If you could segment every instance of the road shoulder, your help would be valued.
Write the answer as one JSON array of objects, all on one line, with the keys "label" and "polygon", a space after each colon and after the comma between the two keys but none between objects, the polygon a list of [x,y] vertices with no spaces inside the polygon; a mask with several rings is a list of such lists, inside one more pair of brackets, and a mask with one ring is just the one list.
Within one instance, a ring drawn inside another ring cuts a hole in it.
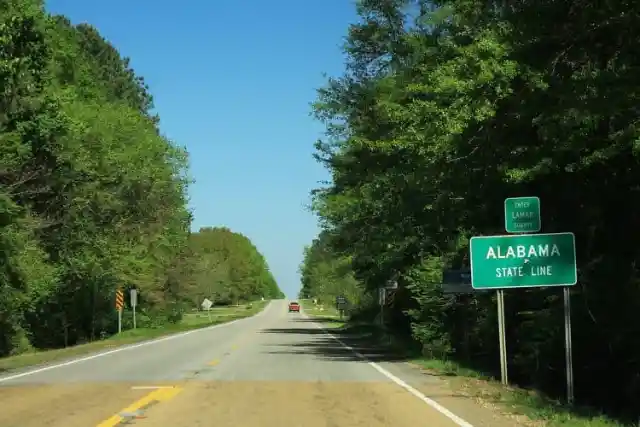
[{"label": "road shoulder", "polygon": [[623,425],[594,411],[583,408],[570,408],[560,402],[552,400],[534,391],[502,386],[498,381],[449,361],[430,359],[409,354],[399,345],[388,345],[389,337],[381,333],[378,328],[365,324],[348,324],[339,320],[332,309],[326,308],[320,311],[306,305],[305,313],[342,340],[349,342],[362,354],[388,371],[447,408],[476,427],[487,426],[519,426],[572,427],[588,425],[594,427],[619,427]]},{"label": "road shoulder", "polygon": [[65,348],[30,352],[8,357],[0,358],[0,380],[22,373],[64,364],[83,359],[122,350],[126,348],[140,346],[163,340],[169,339],[213,327],[227,325],[233,322],[253,317],[263,312],[269,306],[269,301],[260,301],[242,310],[231,308],[229,313],[223,313],[210,319],[205,314],[196,320],[191,316],[186,316],[182,323],[161,328],[130,330],[109,338]]},{"label": "road shoulder", "polygon": [[[458,424],[476,427],[510,427],[531,426],[528,420],[511,415],[492,406],[487,405],[464,392],[446,379],[422,369],[410,360],[400,351],[389,346],[383,346],[372,337],[365,327],[344,328],[334,319],[311,314],[309,317],[329,333],[354,351],[354,358],[365,360],[401,381],[395,381],[398,385],[407,389],[413,394],[422,394],[426,399],[434,402],[453,415],[460,418]],[[328,356],[335,351],[327,346],[326,352]],[[322,348],[317,350],[322,353]]]}]

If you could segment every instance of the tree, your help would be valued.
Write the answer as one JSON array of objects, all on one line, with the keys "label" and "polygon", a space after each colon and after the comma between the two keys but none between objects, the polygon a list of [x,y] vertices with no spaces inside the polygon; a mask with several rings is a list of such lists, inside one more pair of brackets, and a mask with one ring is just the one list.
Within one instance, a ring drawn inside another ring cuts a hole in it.
[{"label": "tree", "polygon": [[311,246],[305,248],[304,260],[300,268],[302,285],[299,296],[302,299],[315,298],[326,304],[334,304],[336,296],[343,295],[352,303],[359,303],[362,296],[362,289],[359,283],[355,278],[351,266],[351,258],[336,256],[331,250],[329,246],[330,235],[325,232],[320,234],[319,238],[314,240]]},{"label": "tree", "polygon": [[219,261],[225,263],[226,270],[216,264],[217,258],[199,250],[196,237],[190,233],[191,215],[187,207],[188,175],[188,152],[160,134],[158,118],[151,114],[152,98],[143,79],[134,72],[126,59],[92,27],[86,24],[74,26],[64,17],[45,14],[42,1],[7,0],[0,7],[0,357],[34,348],[62,347],[109,336],[117,331],[114,303],[116,290],[136,288],[139,293],[139,326],[158,326],[180,320],[181,314],[203,295],[202,287],[210,278],[237,302],[259,296],[274,297],[280,292],[262,257],[246,238],[227,231],[204,234],[229,253]]},{"label": "tree", "polygon": [[[345,50],[348,57],[345,74],[321,88],[313,111],[327,125],[327,138],[317,143],[317,157],[332,173],[332,183],[314,193],[314,208],[331,240],[326,250],[336,259],[349,256],[355,276],[369,295],[390,277],[398,276],[400,285],[392,319],[396,333],[411,332],[429,353],[458,359],[487,371],[497,372],[495,306],[491,296],[477,295],[452,299],[438,289],[443,267],[458,267],[468,262],[468,237],[502,233],[503,198],[536,194],[542,201],[544,232],[573,231],[578,243],[580,286],[574,289],[574,346],[576,357],[577,398],[620,413],[637,408],[640,384],[635,378],[640,347],[637,322],[628,321],[639,308],[636,232],[638,193],[638,110],[633,106],[638,86],[631,75],[637,57],[632,48],[639,36],[637,8],[626,2],[613,2],[602,8],[585,1],[572,5],[551,1],[510,3],[461,0],[431,2],[402,0],[363,0],[357,3],[360,20],[349,27]],[[511,379],[557,396],[563,392],[563,340],[561,299],[556,291],[539,289],[507,293],[507,320]],[[308,256],[302,270],[310,272],[315,261]]]},{"label": "tree", "polygon": [[200,302],[206,297],[219,304],[229,304],[252,300],[263,297],[269,299],[282,297],[282,293],[272,275],[264,258],[257,249],[246,236],[233,232],[227,228],[215,228],[207,227],[201,229],[190,236],[190,243],[192,250],[196,257],[196,269],[198,276],[195,293],[198,297]]}]

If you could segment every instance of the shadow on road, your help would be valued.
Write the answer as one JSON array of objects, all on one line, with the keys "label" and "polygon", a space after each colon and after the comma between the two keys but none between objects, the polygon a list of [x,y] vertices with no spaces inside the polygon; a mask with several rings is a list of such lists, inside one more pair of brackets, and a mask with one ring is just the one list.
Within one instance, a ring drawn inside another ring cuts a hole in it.
[{"label": "shadow on road", "polygon": [[261,330],[261,333],[280,334],[291,334],[312,335],[326,335],[326,333],[321,329],[313,327],[308,328],[272,328]]},{"label": "shadow on road", "polygon": [[331,323],[340,322],[340,319],[338,318],[326,316],[321,316],[323,317],[305,318],[301,318],[295,319],[295,322],[300,322],[315,323],[319,324],[326,323]]},{"label": "shadow on road", "polygon": [[[301,326],[305,323],[322,323],[315,318],[313,319],[296,319],[294,323],[299,323],[301,327],[263,329],[260,333],[271,334],[296,335],[306,336],[306,338],[280,344],[273,344],[264,346],[270,348],[264,352],[268,354],[311,355],[326,360],[357,361],[364,361],[355,352],[365,357],[369,361],[377,362],[392,361],[402,361],[407,360],[411,357],[404,352],[389,346],[381,345],[379,339],[370,327],[327,328],[329,332],[335,339],[330,336],[322,328]],[[328,321],[335,322],[335,318]]]}]

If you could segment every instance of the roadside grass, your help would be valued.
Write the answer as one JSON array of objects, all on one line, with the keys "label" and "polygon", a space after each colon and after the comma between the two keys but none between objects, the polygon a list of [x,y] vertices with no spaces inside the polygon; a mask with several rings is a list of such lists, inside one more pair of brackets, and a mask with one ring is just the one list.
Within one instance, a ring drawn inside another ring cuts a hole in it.
[{"label": "roadside grass", "polygon": [[211,321],[207,312],[186,313],[180,323],[170,324],[155,328],[141,328],[126,330],[121,333],[105,339],[60,349],[37,351],[32,351],[8,357],[0,358],[0,373],[17,369],[41,365],[90,354],[96,352],[109,350],[123,345],[132,344],[160,337],[228,322],[240,319],[254,315],[263,310],[269,301],[259,301],[238,306],[218,307],[211,310]]},{"label": "roadside grass", "polygon": [[343,326],[346,324],[345,319],[341,320],[338,312],[334,307],[320,304],[316,305],[310,300],[300,300],[301,307],[303,312],[318,321],[318,323],[322,323],[324,327],[331,328],[338,328]]},{"label": "roadside grass", "polygon": [[[580,426],[599,427],[614,427],[631,426],[634,424],[625,424],[607,417],[591,409],[568,405],[562,402],[547,397],[536,391],[509,386],[505,387],[498,381],[486,375],[460,365],[454,361],[446,361],[421,357],[410,360],[409,362],[429,374],[443,377],[449,383],[456,393],[471,398],[484,404],[517,416],[524,425],[552,427],[576,427]],[[526,417],[523,421],[522,416]]]},{"label": "roadside grass", "polygon": [[379,346],[392,347],[396,352],[400,351],[406,355],[406,362],[415,366],[427,374],[440,377],[449,384],[455,393],[470,398],[484,406],[509,414],[518,420],[521,425],[540,427],[635,427],[639,424],[626,424],[607,417],[591,409],[567,405],[562,402],[547,397],[538,392],[515,387],[505,387],[499,382],[487,375],[464,366],[452,360],[431,359],[420,355],[412,348],[381,330],[378,326],[363,322],[339,321],[336,312],[326,308],[322,310],[314,309],[303,305],[305,312],[329,329],[335,329],[345,332],[367,336]]}]

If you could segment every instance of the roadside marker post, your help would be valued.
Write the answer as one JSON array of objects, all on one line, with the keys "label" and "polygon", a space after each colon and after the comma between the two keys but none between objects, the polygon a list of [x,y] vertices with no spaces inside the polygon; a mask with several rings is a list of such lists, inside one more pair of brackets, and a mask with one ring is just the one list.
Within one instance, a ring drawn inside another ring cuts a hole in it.
[{"label": "roadside marker post", "polygon": [[130,303],[132,308],[133,320],[133,328],[135,331],[136,327],[136,316],[137,296],[137,290],[135,289],[131,289],[130,292]]},{"label": "roadside marker post", "polygon": [[378,290],[378,301],[380,309],[379,320],[381,328],[382,327],[384,326],[384,306],[386,302],[386,289],[383,287],[379,287]]},{"label": "roadside marker post", "polygon": [[118,333],[122,333],[122,315],[124,304],[124,295],[122,290],[117,288],[116,292],[115,303],[115,307],[118,313]]},{"label": "roadside marker post", "polygon": [[570,287],[577,284],[577,265],[575,241],[575,235],[570,233],[525,234],[541,231],[540,199],[536,197],[517,197],[504,199],[505,231],[518,234],[498,236],[478,236],[470,238],[471,287],[475,290],[496,290],[501,372],[502,384],[507,385],[508,379],[504,303],[504,289],[546,287],[563,286],[567,399],[570,405],[574,400],[574,386],[572,352]]},{"label": "roadside marker post", "polygon": [[506,334],[504,300],[504,291],[500,289],[496,291],[497,310],[498,314],[499,346],[501,374],[501,383],[508,386],[508,364],[506,344]]},{"label": "roadside marker post", "polygon": [[571,309],[570,290],[569,286],[563,286],[564,306],[565,339],[565,353],[566,371],[567,393],[567,400],[570,405],[574,403],[574,389],[573,368],[572,345],[571,318]]},{"label": "roadside marker post", "polygon": [[387,303],[387,291],[394,291],[398,289],[398,281],[394,279],[391,279],[386,282],[384,286],[379,287],[378,291],[378,295],[380,308],[380,325],[383,329],[385,324],[384,315],[384,308]]},{"label": "roadside marker post", "polygon": [[207,311],[209,320],[211,323],[211,312],[210,310],[213,304],[213,302],[207,298],[205,298],[202,303],[201,306],[203,309]]},{"label": "roadside marker post", "polygon": [[336,309],[337,309],[339,313],[340,319],[343,319],[345,310],[346,310],[347,304],[347,299],[344,295],[340,295],[336,297]]}]

